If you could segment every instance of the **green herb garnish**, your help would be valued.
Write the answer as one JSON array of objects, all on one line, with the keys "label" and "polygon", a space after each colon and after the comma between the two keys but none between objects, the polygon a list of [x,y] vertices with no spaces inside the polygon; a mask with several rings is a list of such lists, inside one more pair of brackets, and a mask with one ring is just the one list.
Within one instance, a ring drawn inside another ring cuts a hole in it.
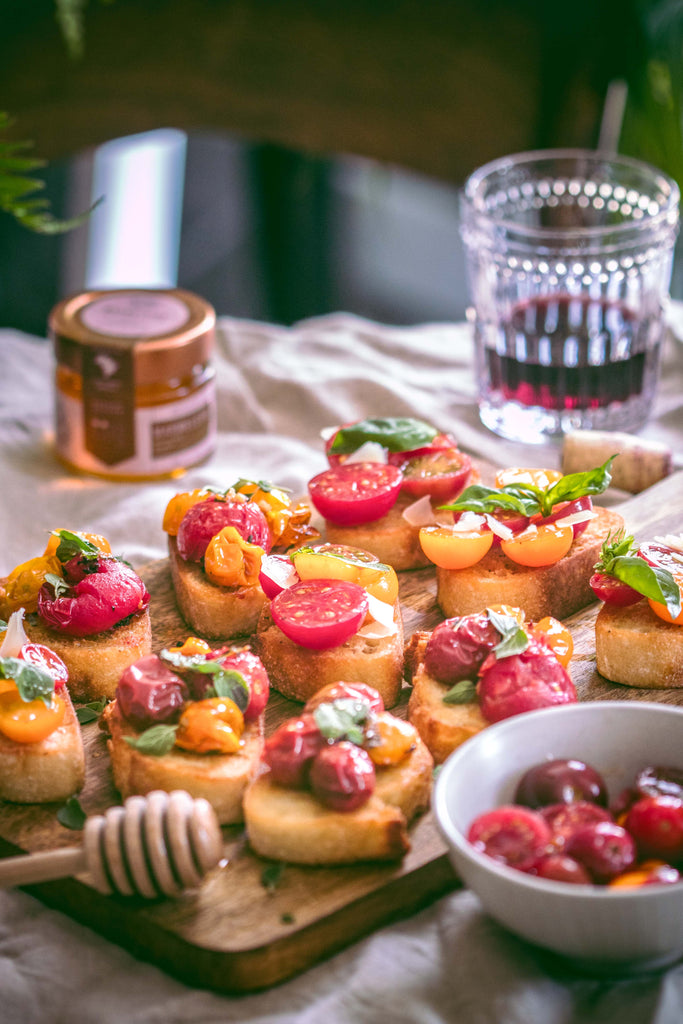
[{"label": "green herb garnish", "polygon": [[69,592],[69,586],[62,576],[52,573],[47,573],[45,576],[45,582],[53,587],[55,597],[61,597]]},{"label": "green herb garnish", "polygon": [[87,817],[77,797],[72,795],[63,806],[59,808],[56,815],[58,820],[61,825],[69,829],[78,831],[83,830]]},{"label": "green herb garnish", "polygon": [[527,649],[529,642],[528,634],[514,617],[496,612],[492,609],[487,609],[487,615],[491,623],[501,635],[501,640],[492,650],[497,659],[520,653]]},{"label": "green herb garnish", "polygon": [[284,862],[277,862],[268,865],[264,868],[261,874],[261,884],[268,892],[274,892],[280,882],[286,866]]},{"label": "green herb garnish", "polygon": [[439,433],[434,427],[423,421],[414,418],[402,417],[365,419],[353,424],[339,428],[329,450],[335,454],[351,454],[367,442],[375,442],[392,452],[410,451],[428,445]]},{"label": "green herb garnish", "polygon": [[444,703],[456,705],[460,704],[471,703],[476,700],[476,683],[471,680],[461,680],[448,690],[442,698]]},{"label": "green herb garnish", "polygon": [[651,565],[635,553],[638,550],[632,535],[624,535],[622,530],[613,535],[609,535],[603,543],[600,557],[594,568],[596,572],[612,576],[631,587],[645,597],[665,605],[672,618],[676,619],[681,614],[681,590],[674,577],[668,570]]},{"label": "green herb garnish", "polygon": [[48,708],[51,704],[54,687],[54,678],[45,668],[15,657],[0,657],[0,679],[13,679],[17,686],[20,698],[25,702],[41,699]]},{"label": "green herb garnish", "polygon": [[93,543],[82,537],[68,530],[53,531],[53,535],[60,537],[58,546],[56,550],[56,555],[61,563],[65,563],[74,557],[79,556],[83,558],[94,560],[102,553]]},{"label": "green herb garnish", "polygon": [[364,727],[368,722],[371,714],[370,706],[367,702],[350,698],[340,698],[331,702],[320,704],[313,712],[316,723],[324,738],[333,741],[346,739],[358,745],[362,745],[365,735]]},{"label": "green herb garnish", "polygon": [[160,723],[150,727],[136,737],[124,736],[125,741],[134,749],[142,753],[157,756],[162,756],[170,752],[174,745],[178,726]]},{"label": "green herb garnish", "polygon": [[108,698],[104,697],[99,700],[87,703],[76,709],[76,714],[78,721],[81,725],[87,724],[98,719],[108,702]]},{"label": "green herb garnish", "polygon": [[180,672],[194,672],[213,676],[211,687],[214,696],[231,699],[243,713],[249,703],[250,693],[247,681],[243,674],[234,669],[223,667],[219,661],[208,659],[203,655],[185,655],[165,649],[159,655],[161,659]]}]

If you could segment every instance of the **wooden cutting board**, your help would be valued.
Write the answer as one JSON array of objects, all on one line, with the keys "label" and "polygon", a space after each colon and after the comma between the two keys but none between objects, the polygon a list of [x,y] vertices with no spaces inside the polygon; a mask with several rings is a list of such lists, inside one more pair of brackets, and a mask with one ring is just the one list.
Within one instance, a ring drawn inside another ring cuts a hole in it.
[{"label": "wooden cutting board", "polygon": [[[33,894],[189,984],[229,993],[246,992],[270,986],[297,973],[393,919],[412,913],[459,885],[429,812],[411,830],[412,848],[401,864],[352,866],[341,868],[306,868],[270,863],[253,855],[239,826],[224,829],[226,865],[215,871],[200,888],[177,901],[163,900],[152,902],[99,894],[84,876],[30,887]],[[683,690],[638,690],[611,684],[596,674],[594,652],[595,605],[567,620],[574,635],[575,653],[571,671],[581,699],[633,699],[683,704]],[[74,845],[79,836],[58,824],[55,807],[3,805],[0,814],[0,856]],[[643,540],[659,533],[680,532],[683,522],[683,474],[676,474],[620,506],[630,531]],[[188,632],[176,610],[166,562],[160,560],[141,571],[151,593],[154,643],[156,649],[183,639]],[[105,741],[96,723],[84,727],[88,777],[80,800],[87,814],[99,813],[120,800],[112,784]],[[434,570],[427,569],[401,574],[401,599],[407,637],[416,629],[430,629],[443,618],[436,605]],[[268,733],[299,706],[273,693],[267,712]],[[409,690],[405,687],[397,713],[405,715]]]}]

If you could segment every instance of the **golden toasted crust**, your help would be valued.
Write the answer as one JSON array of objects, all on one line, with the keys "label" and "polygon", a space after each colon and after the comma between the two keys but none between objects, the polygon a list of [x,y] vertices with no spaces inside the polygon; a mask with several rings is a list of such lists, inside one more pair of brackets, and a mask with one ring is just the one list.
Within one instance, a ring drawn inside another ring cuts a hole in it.
[{"label": "golden toasted crust", "polygon": [[614,682],[636,687],[657,688],[683,687],[683,627],[664,622],[653,613],[646,600],[628,607],[603,605],[598,614],[595,625],[596,643],[596,662],[599,673]]},{"label": "golden toasted crust", "polygon": [[82,788],[85,776],[85,759],[81,732],[69,694],[64,687],[59,693],[67,705],[62,725],[42,741],[28,744],[17,743],[0,734],[0,799],[21,803],[43,803],[67,799]]},{"label": "golden toasted crust", "polygon": [[362,682],[375,688],[381,695],[387,708],[396,704],[402,684],[403,668],[403,631],[400,609],[397,601],[394,614],[397,631],[394,635],[380,639],[370,639],[355,635],[340,646],[324,650],[312,650],[294,643],[273,623],[269,604],[263,607],[254,642],[255,649],[267,670],[271,685],[286,697],[305,702],[325,685],[340,681]]},{"label": "golden toasted crust", "polygon": [[105,710],[102,724],[109,732],[108,746],[116,788],[124,798],[136,794],[145,794],[158,788],[169,792],[182,788],[195,798],[203,797],[211,803],[221,825],[243,821],[242,802],[245,790],[257,772],[263,748],[263,718],[246,724],[239,753],[231,754],[196,754],[175,748],[167,754],[158,756],[143,753],[133,748],[124,738],[140,735],[121,715],[114,700]]},{"label": "golden toasted crust", "polygon": [[427,674],[423,665],[419,665],[413,676],[413,687],[409,701],[408,712],[409,721],[413,724],[431,753],[436,764],[440,764],[461,744],[483,729],[489,724],[483,716],[477,702],[458,704],[445,704],[443,698],[450,686],[439,682]]},{"label": "golden toasted crust", "polygon": [[252,633],[256,627],[261,609],[267,600],[260,586],[230,588],[217,585],[210,581],[199,563],[185,562],[178,553],[176,538],[169,535],[168,542],[170,567],[177,603],[183,617],[191,628],[204,638],[227,639]]},{"label": "golden toasted crust", "polygon": [[26,631],[30,640],[47,645],[62,658],[69,671],[69,688],[73,699],[84,702],[93,701],[103,697],[112,698],[123,670],[144,655],[151,653],[151,626],[149,612],[147,608],[112,629],[92,637],[69,637],[48,628],[34,615],[29,616],[26,622]]},{"label": "golden toasted crust", "polygon": [[393,860],[401,857],[410,848],[407,827],[411,819],[429,804],[433,761],[424,744],[418,739],[414,748],[397,766],[377,769],[376,788],[369,800],[355,811],[339,812],[325,808],[310,792],[282,787],[271,781],[268,774],[261,776],[249,787],[244,802],[247,833],[253,849],[262,856],[294,863],[317,865],[335,865],[367,860]]},{"label": "golden toasted crust", "polygon": [[624,520],[617,512],[601,507],[595,507],[596,515],[587,528],[577,539],[566,556],[552,566],[529,568],[511,562],[498,547],[492,548],[482,560],[470,568],[455,570],[437,568],[437,601],[445,616],[450,617],[478,612],[493,604],[504,603],[524,608],[528,618],[534,620],[549,615],[559,618],[565,618],[596,599],[588,582],[599,557],[602,543],[608,534],[624,527]]}]

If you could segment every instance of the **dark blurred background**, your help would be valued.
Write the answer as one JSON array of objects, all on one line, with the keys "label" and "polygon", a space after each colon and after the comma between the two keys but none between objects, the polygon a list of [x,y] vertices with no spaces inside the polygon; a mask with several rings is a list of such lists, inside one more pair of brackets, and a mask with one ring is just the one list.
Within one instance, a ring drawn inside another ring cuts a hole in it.
[{"label": "dark blurred background", "polygon": [[[14,119],[8,137],[31,140],[48,163],[39,173],[56,216],[67,216],[106,196],[87,224],[66,235],[41,237],[0,213],[0,324],[44,335],[49,308],[63,295],[87,286],[181,285],[207,297],[220,313],[285,323],[341,309],[395,324],[463,318],[467,300],[458,227],[457,191],[470,171],[490,159],[529,148],[598,145],[609,83],[625,82],[628,95],[619,134],[620,151],[651,161],[682,181],[681,100],[683,93],[683,6],[672,0],[420,0],[89,0],[4,0],[0,38],[1,105]],[[672,291],[680,293],[677,270]]]}]

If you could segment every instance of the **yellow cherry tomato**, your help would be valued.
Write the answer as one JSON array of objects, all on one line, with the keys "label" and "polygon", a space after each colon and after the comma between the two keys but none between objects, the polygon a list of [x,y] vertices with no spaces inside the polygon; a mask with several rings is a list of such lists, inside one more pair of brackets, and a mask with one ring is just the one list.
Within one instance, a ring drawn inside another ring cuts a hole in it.
[{"label": "yellow cherry tomato", "polygon": [[524,612],[521,608],[505,604],[494,604],[487,607],[499,614],[508,616],[516,620],[521,626],[525,626],[526,622],[526,616]]},{"label": "yellow cherry tomato", "polygon": [[463,532],[454,530],[448,526],[425,526],[419,530],[419,542],[426,556],[436,565],[445,569],[461,569],[469,567],[480,561],[492,547],[494,534],[490,531],[483,532],[475,531]]},{"label": "yellow cherry tomato", "polygon": [[263,547],[246,542],[234,526],[226,526],[210,540],[204,556],[204,567],[207,575],[211,581],[221,586],[231,587],[252,586],[258,583],[261,561],[264,554]]},{"label": "yellow cherry tomato", "polygon": [[15,611],[23,607],[28,612],[34,612],[37,607],[37,600],[38,594],[48,574],[63,576],[61,564],[54,554],[47,556],[37,556],[15,567],[4,582],[0,596],[0,616],[6,620]]},{"label": "yellow cherry tomato", "polygon": [[399,586],[397,574],[392,567],[378,561],[358,561],[351,555],[346,559],[340,546],[326,551],[324,547],[316,550],[306,549],[292,551],[290,557],[298,574],[301,579],[337,579],[356,583],[365,588],[370,595],[393,605],[397,599]]},{"label": "yellow cherry tomato", "polygon": [[289,548],[305,539],[319,536],[318,531],[309,525],[311,510],[306,503],[293,503],[287,491],[273,486],[264,486],[253,481],[243,480],[237,490],[237,495],[243,495],[258,506],[265,516],[273,539],[273,548]]},{"label": "yellow cherry tomato", "polygon": [[542,635],[551,648],[562,665],[567,668],[573,654],[573,639],[570,632],[561,621],[551,616],[546,616],[533,625],[533,632]]},{"label": "yellow cherry tomato", "polygon": [[170,648],[171,652],[190,657],[194,655],[205,655],[210,653],[212,649],[210,645],[205,641],[197,637],[191,636],[186,639],[181,646],[177,646]]},{"label": "yellow cherry tomato", "polygon": [[512,483],[521,483],[530,484],[545,490],[562,477],[562,473],[556,470],[537,468],[516,468],[499,469],[495,476],[495,486],[499,488]]},{"label": "yellow cherry tomato", "polygon": [[608,888],[638,888],[648,883],[652,877],[661,869],[670,869],[670,865],[663,861],[655,859],[643,861],[643,862],[632,869],[617,876],[608,883]]},{"label": "yellow cherry tomato", "polygon": [[185,750],[200,753],[235,753],[239,748],[240,740],[244,727],[244,721],[242,713],[234,702],[227,698],[215,697],[190,703],[183,712],[180,718],[175,740],[176,745]]},{"label": "yellow cherry tomato", "polygon": [[211,492],[204,488],[200,488],[189,492],[183,492],[175,495],[168,503],[163,518],[162,529],[171,536],[177,536],[179,525],[189,508],[209,497]]},{"label": "yellow cherry tomato", "polygon": [[568,553],[574,538],[572,526],[559,527],[555,522],[543,525],[530,527],[510,540],[501,540],[501,549],[505,555],[518,564],[530,567],[540,567],[554,564]]},{"label": "yellow cherry tomato", "polygon": [[[670,614],[665,604],[657,602],[652,599],[648,598],[648,602],[652,610],[659,618],[668,623],[683,627],[683,609],[675,619]],[[683,591],[683,579],[680,580],[676,579]]]},{"label": "yellow cherry tomato", "polygon": [[[103,553],[111,554],[111,548],[107,539],[101,535],[87,532],[75,531],[68,531],[75,533],[75,535],[91,543]],[[59,535],[60,530],[55,530],[51,534],[44,552],[44,556],[50,556],[55,555],[61,539]]]},{"label": "yellow cherry tomato", "polygon": [[38,742],[46,738],[62,724],[65,715],[66,705],[61,696],[53,694],[50,704],[46,705],[42,699],[23,701],[15,685],[13,688],[0,693],[0,732],[11,740],[23,744]]},{"label": "yellow cherry tomato", "polygon": [[381,712],[374,716],[369,731],[369,738],[365,748],[371,759],[375,765],[384,767],[399,763],[415,745],[417,735],[415,727],[410,723],[395,717],[387,712]]}]

